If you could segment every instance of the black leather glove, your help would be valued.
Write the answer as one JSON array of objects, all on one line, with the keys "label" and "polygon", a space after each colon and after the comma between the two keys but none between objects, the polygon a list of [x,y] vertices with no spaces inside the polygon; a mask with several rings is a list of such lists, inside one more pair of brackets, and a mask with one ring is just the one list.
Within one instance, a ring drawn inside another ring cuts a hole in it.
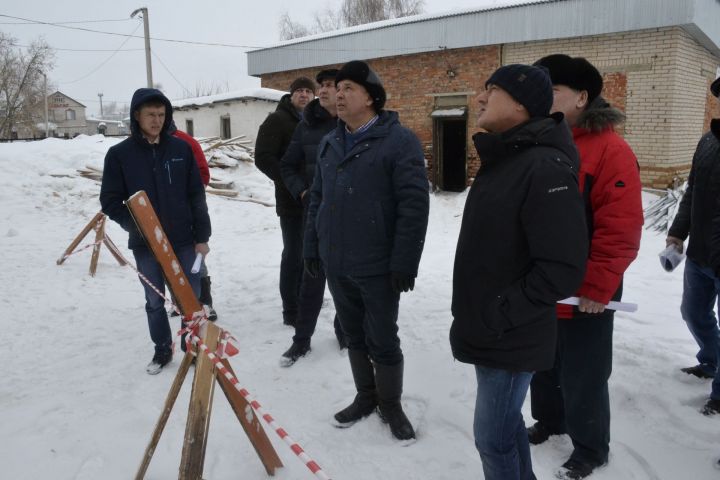
[{"label": "black leather glove", "polygon": [[318,258],[308,258],[304,260],[304,268],[307,273],[311,278],[316,279],[320,274],[322,266],[321,260]]},{"label": "black leather glove", "polygon": [[391,272],[391,283],[394,290],[396,293],[406,292],[414,289],[415,278],[415,274],[410,274],[398,272]]}]

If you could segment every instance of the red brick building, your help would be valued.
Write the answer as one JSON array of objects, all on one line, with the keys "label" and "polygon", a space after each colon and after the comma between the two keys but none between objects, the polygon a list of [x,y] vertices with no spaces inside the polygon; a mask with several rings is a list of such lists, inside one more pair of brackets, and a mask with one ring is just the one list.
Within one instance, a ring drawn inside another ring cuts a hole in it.
[{"label": "red brick building", "polygon": [[604,96],[628,115],[622,132],[640,160],[642,179],[647,186],[664,187],[688,173],[695,145],[713,117],[720,115],[717,101],[707,90],[720,71],[720,2],[707,0],[532,0],[501,8],[469,10],[385,21],[299,39],[248,53],[248,72],[261,78],[263,88],[287,89],[293,79],[301,75],[313,77],[319,69],[340,65],[352,59],[365,59],[380,76],[388,93],[387,109],[399,111],[401,121],[418,135],[428,160],[428,175],[434,186],[447,190],[462,190],[474,176],[480,164],[470,138],[475,131],[476,97],[490,74],[501,65],[532,62],[547,54],[560,53],[586,57],[602,71],[605,81]]}]

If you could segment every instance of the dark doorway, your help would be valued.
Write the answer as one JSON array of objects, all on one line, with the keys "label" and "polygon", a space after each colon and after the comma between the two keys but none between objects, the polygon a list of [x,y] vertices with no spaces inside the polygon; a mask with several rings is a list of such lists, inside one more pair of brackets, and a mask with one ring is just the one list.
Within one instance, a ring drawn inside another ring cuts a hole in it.
[{"label": "dark doorway", "polygon": [[223,139],[227,139],[231,138],[231,126],[230,117],[228,116],[226,117],[222,117],[221,120],[221,138]]},{"label": "dark doorway", "polygon": [[439,143],[438,154],[438,159],[439,175],[438,182],[441,189],[448,191],[463,191],[466,187],[466,154],[467,132],[467,123],[465,118],[454,118],[450,119],[437,119],[436,122]]}]

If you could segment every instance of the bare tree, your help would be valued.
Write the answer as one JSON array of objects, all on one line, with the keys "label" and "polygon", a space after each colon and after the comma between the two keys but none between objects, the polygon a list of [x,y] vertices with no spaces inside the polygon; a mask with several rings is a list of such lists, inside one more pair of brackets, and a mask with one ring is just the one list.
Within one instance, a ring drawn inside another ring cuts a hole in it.
[{"label": "bare tree", "polygon": [[53,66],[54,52],[43,39],[35,40],[25,49],[15,46],[16,40],[8,35],[0,32],[0,138],[11,138],[13,133],[22,128],[33,132],[37,131],[36,124],[44,120],[45,81],[44,77]]},{"label": "bare tree", "polygon": [[343,0],[342,4],[337,10],[327,7],[323,10],[315,12],[313,27],[307,27],[292,20],[287,12],[282,15],[279,22],[280,30],[280,39],[285,40],[301,37],[317,33],[335,30],[346,27],[360,25],[393,18],[398,18],[422,13],[424,8],[424,0]]},{"label": "bare tree", "polygon": [[192,98],[204,96],[214,95],[227,92],[230,90],[229,84],[227,82],[223,85],[212,80],[209,84],[203,81],[198,81],[195,85],[194,89],[189,91],[189,98]]}]

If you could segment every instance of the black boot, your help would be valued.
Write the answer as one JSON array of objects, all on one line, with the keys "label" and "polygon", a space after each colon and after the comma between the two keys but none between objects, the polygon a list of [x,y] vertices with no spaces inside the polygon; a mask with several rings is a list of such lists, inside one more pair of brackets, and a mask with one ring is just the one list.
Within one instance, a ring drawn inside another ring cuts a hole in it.
[{"label": "black boot", "polygon": [[216,321],[218,317],[216,312],[213,307],[212,297],[211,292],[211,280],[209,276],[200,278],[200,284],[201,288],[200,295],[198,299],[202,305],[208,305],[209,309],[208,320],[212,321]]},{"label": "black boot", "polygon": [[411,424],[402,409],[401,402],[404,362],[399,363],[391,366],[378,364],[375,365],[377,390],[379,407],[379,412],[382,420],[389,424],[392,433],[394,437],[400,440],[407,440],[415,438],[415,433]]},{"label": "black boot", "polygon": [[361,350],[355,350],[349,349],[348,355],[355,384],[358,393],[352,403],[346,408],[335,414],[334,418],[337,422],[339,427],[348,427],[356,422],[369,415],[374,411],[377,405],[377,401],[375,383],[375,373],[371,362],[366,352]]}]

